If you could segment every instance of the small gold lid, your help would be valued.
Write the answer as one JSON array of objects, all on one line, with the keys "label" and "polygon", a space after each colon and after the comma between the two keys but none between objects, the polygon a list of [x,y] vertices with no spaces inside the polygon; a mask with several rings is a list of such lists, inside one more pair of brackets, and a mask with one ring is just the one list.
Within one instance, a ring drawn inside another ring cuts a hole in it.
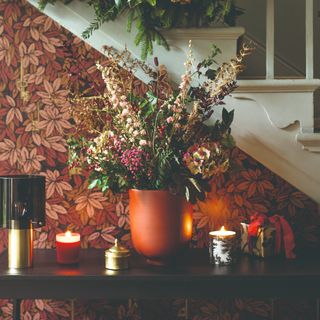
[{"label": "small gold lid", "polygon": [[128,269],[129,267],[129,261],[130,251],[124,247],[118,245],[118,241],[116,238],[115,243],[115,245],[109,249],[105,251],[105,267],[106,269],[115,270],[121,270]]},{"label": "small gold lid", "polygon": [[122,257],[126,257],[130,256],[130,251],[124,247],[123,247],[118,244],[118,240],[116,238],[115,243],[115,245],[109,249],[105,251],[105,256],[108,257],[116,257],[120,258]]}]

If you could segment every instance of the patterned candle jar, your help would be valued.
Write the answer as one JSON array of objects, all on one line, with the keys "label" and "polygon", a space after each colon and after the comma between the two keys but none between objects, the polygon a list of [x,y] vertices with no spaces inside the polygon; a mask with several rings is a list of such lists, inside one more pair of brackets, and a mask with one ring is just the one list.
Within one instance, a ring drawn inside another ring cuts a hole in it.
[{"label": "patterned candle jar", "polygon": [[236,259],[238,249],[236,236],[236,232],[232,231],[225,230],[224,225],[220,230],[209,232],[209,236],[210,238],[209,243],[209,247],[210,263],[217,265],[228,265],[234,263]]}]

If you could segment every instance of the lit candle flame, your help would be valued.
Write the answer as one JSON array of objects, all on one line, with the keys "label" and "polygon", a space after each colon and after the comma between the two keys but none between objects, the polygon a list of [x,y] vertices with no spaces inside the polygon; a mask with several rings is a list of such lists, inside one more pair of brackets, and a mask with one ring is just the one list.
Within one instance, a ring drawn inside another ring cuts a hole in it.
[{"label": "lit candle flame", "polygon": [[71,234],[72,235],[70,231],[68,231],[70,230],[66,231],[65,235],[67,238],[71,238]]},{"label": "lit candle flame", "polygon": [[209,234],[213,236],[214,236],[222,238],[231,236],[235,236],[236,232],[232,231],[226,230],[224,226],[222,226],[220,230],[210,232]]}]

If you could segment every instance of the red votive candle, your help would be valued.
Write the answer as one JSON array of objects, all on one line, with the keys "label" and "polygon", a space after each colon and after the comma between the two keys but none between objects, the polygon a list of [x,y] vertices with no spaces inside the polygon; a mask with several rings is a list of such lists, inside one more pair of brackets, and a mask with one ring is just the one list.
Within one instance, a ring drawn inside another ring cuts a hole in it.
[{"label": "red votive candle", "polygon": [[56,235],[56,252],[57,262],[60,264],[74,264],[79,262],[80,246],[80,234],[78,233],[72,233],[69,231],[65,232],[67,233],[61,233]]}]

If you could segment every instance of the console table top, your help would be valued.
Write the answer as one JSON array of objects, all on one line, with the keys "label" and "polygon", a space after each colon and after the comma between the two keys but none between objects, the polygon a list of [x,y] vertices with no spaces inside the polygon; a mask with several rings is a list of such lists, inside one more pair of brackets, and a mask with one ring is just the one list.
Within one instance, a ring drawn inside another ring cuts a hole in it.
[{"label": "console table top", "polygon": [[16,299],[31,298],[53,298],[58,299],[81,298],[93,299],[106,298],[161,298],[194,297],[202,298],[217,297],[312,297],[316,298],[320,296],[320,257],[295,259],[297,260],[273,259],[265,260],[247,256],[243,256],[236,264],[229,266],[213,266],[209,264],[207,249],[189,249],[174,265],[167,267],[154,267],[146,264],[144,259],[136,254],[133,254],[130,261],[131,265],[130,269],[123,271],[113,271],[104,269],[104,250],[94,249],[81,250],[81,260],[78,266],[61,266],[56,263],[55,250],[43,250],[34,250],[34,268],[11,271],[7,267],[7,255],[5,251],[0,257],[0,298],[11,298]]}]

